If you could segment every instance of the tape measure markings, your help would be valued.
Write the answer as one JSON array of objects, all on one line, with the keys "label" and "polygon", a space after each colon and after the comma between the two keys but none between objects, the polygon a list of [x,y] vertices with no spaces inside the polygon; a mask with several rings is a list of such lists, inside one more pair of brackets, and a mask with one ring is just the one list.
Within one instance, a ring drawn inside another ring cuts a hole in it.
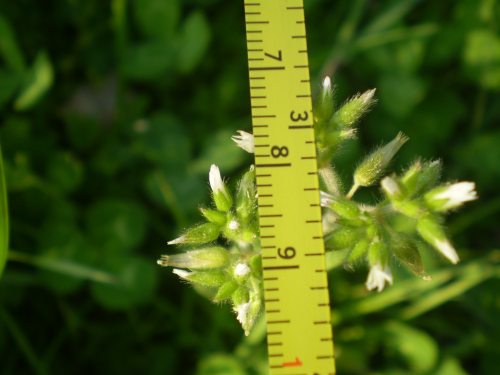
[{"label": "tape measure markings", "polygon": [[262,0],[245,3],[246,28],[252,120],[255,140],[255,158],[263,265],[264,297],[268,331],[268,354],[271,375],[290,375],[292,369],[298,370],[305,375],[325,375],[334,374],[333,348],[331,335],[329,298],[325,266],[315,147],[305,26],[302,0]]}]

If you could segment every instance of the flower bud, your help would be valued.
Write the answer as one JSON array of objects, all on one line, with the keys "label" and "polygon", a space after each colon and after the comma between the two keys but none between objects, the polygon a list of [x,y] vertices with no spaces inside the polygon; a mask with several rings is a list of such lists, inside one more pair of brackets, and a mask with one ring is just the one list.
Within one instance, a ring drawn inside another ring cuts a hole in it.
[{"label": "flower bud", "polygon": [[227,220],[227,216],[225,213],[215,210],[201,207],[200,210],[201,214],[210,222],[218,225],[223,226],[225,225]]},{"label": "flower bud", "polygon": [[234,268],[234,272],[233,270],[234,276],[236,278],[244,278],[250,274],[251,270],[249,266],[245,263],[237,263]]},{"label": "flower bud", "polygon": [[417,195],[435,186],[439,179],[440,178],[442,166],[440,161],[436,161],[421,163],[420,161],[416,161],[404,174],[400,181],[406,189],[410,197]]},{"label": "flower bud", "polygon": [[332,117],[334,105],[333,100],[333,91],[330,77],[326,76],[323,81],[321,92],[316,103],[315,107],[315,111],[314,113],[316,117],[317,121],[327,121]]},{"label": "flower bud", "polygon": [[356,243],[354,247],[349,254],[347,258],[347,263],[349,264],[353,264],[362,259],[365,255],[368,249],[369,243],[368,239],[363,238]]},{"label": "flower bud", "polygon": [[237,146],[241,148],[249,153],[254,153],[254,138],[253,134],[240,130],[238,130],[239,135],[232,136],[231,138],[237,145]]},{"label": "flower bud", "polygon": [[336,250],[340,250],[353,247],[362,235],[362,230],[354,228],[344,225],[339,226],[326,236],[325,241],[325,246],[329,249]]},{"label": "flower bud", "polygon": [[428,207],[435,211],[444,212],[462,205],[463,203],[477,199],[477,194],[475,190],[475,184],[472,182],[461,182],[453,184],[438,187],[425,194],[424,199]]},{"label": "flower bud", "polygon": [[420,219],[417,224],[417,230],[424,240],[430,244],[440,252],[448,259],[454,264],[458,263],[459,259],[458,255],[456,251],[448,240],[443,230],[439,224],[432,218],[427,216]]},{"label": "flower bud", "polygon": [[335,196],[322,192],[321,193],[321,199],[320,201],[322,206],[329,208],[335,212],[339,216],[348,220],[358,221],[361,220],[361,212],[357,204],[354,202],[341,196]]},{"label": "flower bud", "polygon": [[406,143],[408,139],[404,134],[399,133],[391,142],[377,149],[365,158],[361,164],[356,169],[354,173],[354,186],[371,186],[381,177],[389,163],[394,156],[404,143]]},{"label": "flower bud", "polygon": [[217,239],[221,231],[221,229],[219,225],[212,223],[204,223],[193,227],[187,230],[184,234],[177,238],[168,242],[169,245],[180,244],[201,244],[213,241]]},{"label": "flower bud", "polygon": [[333,122],[336,127],[352,127],[371,107],[375,102],[373,98],[375,93],[375,89],[371,89],[360,95],[356,95],[340,107],[336,112],[333,118]]},{"label": "flower bud", "polygon": [[219,169],[216,165],[212,165],[209,174],[209,181],[211,189],[213,193],[213,200],[218,210],[224,212],[228,212],[232,205],[232,198],[229,193],[226,186],[222,180]]},{"label": "flower bud", "polygon": [[218,270],[210,270],[208,271],[201,271],[191,272],[190,274],[183,278],[188,281],[194,284],[197,284],[208,287],[219,287],[225,283],[229,279],[226,273],[222,271]]},{"label": "flower bud", "polygon": [[229,254],[227,250],[222,247],[216,246],[214,247],[209,247],[197,250],[193,250],[178,254],[172,255],[162,255],[160,259],[156,262],[162,266],[170,266],[178,268],[199,269],[209,269],[225,267],[229,262]]},{"label": "flower bud", "polygon": [[388,251],[387,246],[383,242],[376,238],[370,244],[368,248],[368,264],[372,267],[378,264],[382,265],[382,268],[386,266],[388,262]]}]

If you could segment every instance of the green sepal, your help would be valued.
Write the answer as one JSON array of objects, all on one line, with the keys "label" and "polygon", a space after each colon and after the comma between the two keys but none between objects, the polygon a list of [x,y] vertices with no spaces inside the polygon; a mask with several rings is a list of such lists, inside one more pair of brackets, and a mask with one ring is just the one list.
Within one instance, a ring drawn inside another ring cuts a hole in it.
[{"label": "green sepal", "polygon": [[200,209],[199,209],[202,215],[210,222],[216,224],[220,226],[224,226],[226,224],[227,218],[227,214],[213,209],[201,207]]},{"label": "green sepal", "polygon": [[231,296],[232,304],[235,306],[248,302],[249,298],[248,288],[244,285],[240,285],[232,294]]},{"label": "green sepal", "polygon": [[231,281],[227,281],[220,286],[214,298],[213,297],[213,302],[220,302],[230,298],[233,293],[238,287],[239,284],[235,281],[233,280],[229,280]]},{"label": "green sepal", "polygon": [[391,238],[391,249],[395,257],[403,263],[413,273],[418,276],[423,276],[425,272],[424,269],[421,256],[417,246],[415,240],[408,236],[400,234],[394,234]]},{"label": "green sepal", "polygon": [[183,235],[181,244],[201,244],[211,242],[216,240],[220,234],[222,228],[218,225],[214,223],[204,223],[193,227],[187,230]]},{"label": "green sepal", "polygon": [[199,271],[193,272],[187,277],[187,281],[209,287],[219,287],[225,283],[228,279],[228,275],[224,271],[218,270],[208,270],[206,271]]},{"label": "green sepal", "polygon": [[349,254],[347,258],[347,263],[351,265],[356,263],[362,259],[365,255],[368,249],[369,243],[370,242],[366,239],[362,239],[358,241]]}]

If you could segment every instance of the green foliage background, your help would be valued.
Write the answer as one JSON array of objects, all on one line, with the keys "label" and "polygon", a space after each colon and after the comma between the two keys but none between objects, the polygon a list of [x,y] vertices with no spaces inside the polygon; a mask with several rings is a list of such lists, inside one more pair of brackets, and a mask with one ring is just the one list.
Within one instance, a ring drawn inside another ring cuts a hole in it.
[{"label": "green foliage background", "polygon": [[[155,262],[160,254],[172,251],[165,243],[198,218],[197,205],[208,202],[207,174],[210,163],[217,163],[232,182],[252,160],[228,141],[235,129],[250,130],[249,99],[242,1],[202,0],[60,0],[38,1],[0,1],[0,135],[9,201],[10,249],[0,285],[0,365],[2,374],[122,373],[222,375],[265,374],[266,363],[263,326],[246,339],[228,306],[214,306]],[[347,180],[355,162],[372,147],[403,131],[412,138],[398,157],[399,166],[408,165],[416,155],[444,160],[446,179],[476,180],[480,199],[452,217],[450,228],[463,262],[454,268],[434,256],[424,260],[434,281],[424,282],[398,269],[394,286],[379,294],[364,290],[365,271],[348,272],[335,259],[330,277],[338,374],[498,374],[500,350],[500,253],[498,249],[500,210],[498,183],[500,176],[500,68],[499,5],[497,0],[423,1],[305,0],[311,68],[316,90],[323,74],[333,74],[339,102],[356,92],[376,87],[379,103],[361,125],[360,140],[351,143],[340,156],[341,173]],[[6,216],[2,216],[1,242],[5,240]],[[369,191],[364,198],[372,199],[376,191]]]}]

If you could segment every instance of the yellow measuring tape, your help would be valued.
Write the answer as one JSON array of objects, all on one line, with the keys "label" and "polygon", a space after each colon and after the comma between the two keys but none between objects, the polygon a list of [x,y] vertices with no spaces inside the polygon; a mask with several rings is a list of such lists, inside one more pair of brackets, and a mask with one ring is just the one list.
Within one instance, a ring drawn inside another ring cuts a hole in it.
[{"label": "yellow measuring tape", "polygon": [[245,11],[251,102],[255,148],[255,160],[258,196],[260,231],[262,249],[269,364],[271,375],[329,375],[335,373],[329,299],[325,264],[314,131],[304,13],[302,0],[245,0]]}]

